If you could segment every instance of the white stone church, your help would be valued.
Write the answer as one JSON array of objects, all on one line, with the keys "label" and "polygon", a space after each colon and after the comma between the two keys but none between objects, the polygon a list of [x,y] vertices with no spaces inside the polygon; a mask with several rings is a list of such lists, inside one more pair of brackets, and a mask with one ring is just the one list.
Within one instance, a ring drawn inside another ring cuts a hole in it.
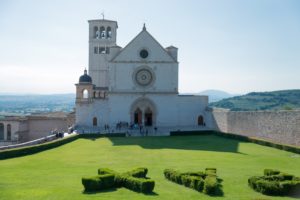
[{"label": "white stone church", "polygon": [[147,30],[145,25],[137,36],[123,48],[116,44],[118,23],[114,21],[103,19],[89,20],[89,67],[80,78],[76,86],[76,128],[96,128],[101,129],[105,126],[115,127],[118,124],[127,124],[131,126],[156,127],[164,127],[205,126],[206,120],[208,101],[208,96],[179,95],[178,90],[178,49],[173,46],[164,48],[160,44]]}]

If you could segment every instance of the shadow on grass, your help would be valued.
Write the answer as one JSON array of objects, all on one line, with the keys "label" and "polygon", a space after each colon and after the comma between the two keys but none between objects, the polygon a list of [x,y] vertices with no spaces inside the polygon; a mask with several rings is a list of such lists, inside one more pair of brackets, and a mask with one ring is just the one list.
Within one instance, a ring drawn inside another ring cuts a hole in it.
[{"label": "shadow on grass", "polygon": [[[82,193],[82,194],[91,195],[97,194],[101,193],[114,192],[118,190],[118,188],[111,188],[109,189],[102,190],[96,191],[87,191],[83,190]],[[148,196],[158,196],[158,193],[151,191],[153,192],[148,193],[144,193],[138,192],[131,190],[129,190],[138,194],[142,194]]]},{"label": "shadow on grass", "polygon": [[83,190],[82,193],[84,194],[91,195],[100,193],[104,193],[117,191],[117,188],[112,188],[103,190],[95,191],[87,191]]},{"label": "shadow on grass", "polygon": [[210,151],[223,152],[241,153],[238,150],[240,141],[226,138],[219,137],[214,135],[204,135],[200,136],[181,136],[171,137],[167,136],[157,137],[131,137],[121,138],[113,137],[109,139],[114,146],[120,146],[137,145],[145,149],[171,149],[194,150]]}]

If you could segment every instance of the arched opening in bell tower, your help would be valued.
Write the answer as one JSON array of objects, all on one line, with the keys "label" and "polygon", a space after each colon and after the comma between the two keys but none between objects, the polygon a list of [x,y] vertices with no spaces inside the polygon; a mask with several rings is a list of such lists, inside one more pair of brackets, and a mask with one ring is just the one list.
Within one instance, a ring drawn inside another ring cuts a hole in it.
[{"label": "arched opening in bell tower", "polygon": [[89,97],[89,93],[87,89],[84,89],[83,92],[83,98],[86,99]]},{"label": "arched opening in bell tower", "polygon": [[106,37],[106,34],[105,27],[103,26],[100,27],[100,31],[101,37],[100,35],[101,39],[102,39]]},{"label": "arched opening in bell tower", "polygon": [[112,36],[112,31],[110,26],[108,26],[106,30],[106,36],[109,40]]}]

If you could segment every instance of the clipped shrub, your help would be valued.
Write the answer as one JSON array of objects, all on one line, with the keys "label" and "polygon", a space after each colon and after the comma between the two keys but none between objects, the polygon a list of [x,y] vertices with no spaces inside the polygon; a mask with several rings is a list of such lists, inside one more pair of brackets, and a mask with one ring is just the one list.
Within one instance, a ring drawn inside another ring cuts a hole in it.
[{"label": "clipped shrub", "polygon": [[280,171],[278,170],[268,169],[264,169],[264,174],[265,176],[276,175],[280,174]]},{"label": "clipped shrub", "polygon": [[191,180],[190,187],[200,192],[203,191],[204,183],[204,181],[202,177],[196,176],[191,176],[190,178]]},{"label": "clipped shrub", "polygon": [[108,168],[99,168],[98,171],[99,176],[100,175],[105,174],[118,174],[116,172]]},{"label": "clipped shrub", "polygon": [[156,183],[152,180],[143,178],[138,178],[130,176],[126,176],[128,177],[124,178],[123,186],[129,189],[137,192],[148,193],[152,192],[154,188],[155,184]]},{"label": "clipped shrub", "polygon": [[143,167],[139,168],[133,170],[126,173],[124,173],[134,177],[141,178],[145,178],[148,171],[148,169],[146,168],[141,168]]},{"label": "clipped shrub", "polygon": [[249,178],[248,181],[248,185],[256,191],[264,194],[271,195],[287,195],[292,191],[298,189],[300,189],[300,178],[292,175],[280,172],[279,170],[265,169],[264,172],[265,176],[254,176]]},{"label": "clipped shrub", "polygon": [[84,185],[85,191],[96,191],[110,188],[115,187],[125,187],[131,190],[133,190],[137,192],[149,193],[153,191],[155,184],[153,180],[146,178],[146,173],[147,175],[148,169],[146,168],[138,168],[131,171],[129,171],[125,173],[118,173],[110,169],[106,168],[99,168],[98,171],[99,176],[91,177],[87,177],[89,178],[83,177],[82,180],[82,184]]},{"label": "clipped shrub", "polygon": [[216,173],[216,169],[214,168],[206,168],[205,173],[201,172],[186,172],[182,173],[173,169],[166,169],[164,170],[164,174],[165,178],[176,183],[181,184],[187,187],[191,188],[200,192],[204,191],[203,192],[210,195],[215,194],[219,190],[221,186],[217,178]]},{"label": "clipped shrub", "polygon": [[95,191],[99,190],[108,189],[114,186],[114,180],[115,176],[112,174],[106,174],[104,175],[100,175],[92,177],[83,177],[82,180],[82,184],[84,185],[85,191]]},{"label": "clipped shrub", "polygon": [[205,174],[210,175],[216,175],[217,171],[216,168],[206,168],[205,170]]},{"label": "clipped shrub", "polygon": [[209,175],[205,178],[204,183],[204,187],[203,192],[207,194],[215,194],[217,190],[219,184],[216,176]]},{"label": "clipped shrub", "polygon": [[184,186],[189,187],[191,187],[191,176],[187,175],[182,175],[181,178],[181,182]]}]

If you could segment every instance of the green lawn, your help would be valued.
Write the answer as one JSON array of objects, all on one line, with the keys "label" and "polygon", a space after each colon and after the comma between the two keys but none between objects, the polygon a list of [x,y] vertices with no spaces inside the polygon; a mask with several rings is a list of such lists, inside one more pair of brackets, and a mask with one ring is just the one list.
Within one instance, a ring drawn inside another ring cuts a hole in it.
[{"label": "green lawn", "polygon": [[[80,139],[57,148],[28,156],[4,160],[0,160],[0,199],[10,200],[14,199],[23,200],[51,199],[55,200],[64,199],[72,200],[81,199],[168,199],[172,200],[201,199],[236,199],[240,200],[292,199],[296,197],[272,197],[263,195],[252,190],[247,184],[248,177],[255,175],[262,175],[264,168],[274,168],[289,173],[300,176],[300,155],[250,143],[241,142],[212,135],[201,136],[118,138]],[[81,180],[82,176],[96,175],[98,167],[107,167],[119,172],[131,170],[136,167],[145,167],[149,169],[148,176],[156,181],[154,194],[150,195],[140,194],[123,188],[91,194],[84,194]],[[193,190],[166,180],[163,175],[163,169],[168,168],[174,168],[182,171],[203,170],[207,167],[217,167],[219,177],[223,179],[223,185],[224,197],[211,197]]]}]

